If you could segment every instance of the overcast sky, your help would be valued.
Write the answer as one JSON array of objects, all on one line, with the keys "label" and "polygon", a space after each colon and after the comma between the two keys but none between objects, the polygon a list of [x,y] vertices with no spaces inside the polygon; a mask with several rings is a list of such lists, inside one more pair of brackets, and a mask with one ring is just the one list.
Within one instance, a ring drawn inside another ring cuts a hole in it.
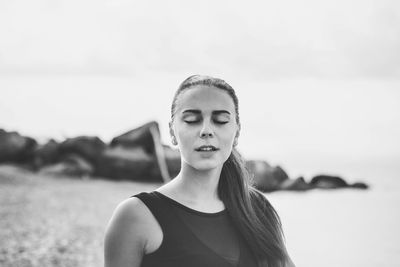
[{"label": "overcast sky", "polygon": [[338,78],[357,78],[361,77],[400,78],[400,2],[395,0],[346,0],[326,1],[314,0],[298,1],[294,0],[276,1],[177,1],[89,0],[16,1],[0,1],[0,73],[58,73],[140,74],[153,71],[170,72],[204,70],[208,73],[239,74],[255,78],[321,77]]}]

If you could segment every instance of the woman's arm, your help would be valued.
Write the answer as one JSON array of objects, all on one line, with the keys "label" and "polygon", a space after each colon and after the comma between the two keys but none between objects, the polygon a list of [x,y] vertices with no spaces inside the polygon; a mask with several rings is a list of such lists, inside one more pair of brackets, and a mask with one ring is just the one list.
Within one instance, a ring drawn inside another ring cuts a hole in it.
[{"label": "woman's arm", "polygon": [[146,231],[144,231],[146,224],[143,214],[143,205],[138,199],[133,197],[125,200],[117,206],[107,226],[104,241],[104,267],[139,267],[141,263],[147,241],[146,238]]}]

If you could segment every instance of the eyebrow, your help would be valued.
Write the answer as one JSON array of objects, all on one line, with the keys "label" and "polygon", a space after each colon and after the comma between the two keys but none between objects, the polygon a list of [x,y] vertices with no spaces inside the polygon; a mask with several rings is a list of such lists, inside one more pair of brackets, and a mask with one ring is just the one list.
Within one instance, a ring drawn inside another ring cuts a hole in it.
[{"label": "eyebrow", "polygon": [[[226,114],[230,115],[231,113],[225,110],[216,110],[212,111],[212,113],[213,115]],[[181,113],[185,114],[186,113],[190,113],[201,114],[201,111],[196,109],[187,109],[189,110],[185,110]]]}]

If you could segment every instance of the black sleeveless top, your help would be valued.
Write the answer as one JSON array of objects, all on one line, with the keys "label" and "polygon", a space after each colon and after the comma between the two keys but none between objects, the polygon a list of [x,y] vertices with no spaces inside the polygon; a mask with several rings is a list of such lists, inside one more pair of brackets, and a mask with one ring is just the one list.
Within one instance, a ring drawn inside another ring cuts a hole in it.
[{"label": "black sleeveless top", "polygon": [[215,213],[205,213],[190,208],[168,197],[157,191],[153,191],[149,193],[144,192],[131,196],[139,198],[148,208],[152,213],[158,222],[163,232],[163,239],[159,248],[155,251],[143,256],[141,267],[258,267],[254,255],[239,232],[235,228],[226,210]]}]

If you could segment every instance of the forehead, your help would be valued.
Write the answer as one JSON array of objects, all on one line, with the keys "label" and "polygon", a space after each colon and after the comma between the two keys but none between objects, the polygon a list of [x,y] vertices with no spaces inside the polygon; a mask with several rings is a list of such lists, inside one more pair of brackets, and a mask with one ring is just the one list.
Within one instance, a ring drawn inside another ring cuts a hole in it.
[{"label": "forehead", "polygon": [[184,90],[178,97],[176,103],[176,112],[182,111],[186,109],[197,109],[203,111],[222,110],[226,110],[231,112],[231,114],[234,114],[235,108],[233,100],[231,96],[225,91],[221,89],[215,87],[211,87],[206,85],[197,85]]}]

